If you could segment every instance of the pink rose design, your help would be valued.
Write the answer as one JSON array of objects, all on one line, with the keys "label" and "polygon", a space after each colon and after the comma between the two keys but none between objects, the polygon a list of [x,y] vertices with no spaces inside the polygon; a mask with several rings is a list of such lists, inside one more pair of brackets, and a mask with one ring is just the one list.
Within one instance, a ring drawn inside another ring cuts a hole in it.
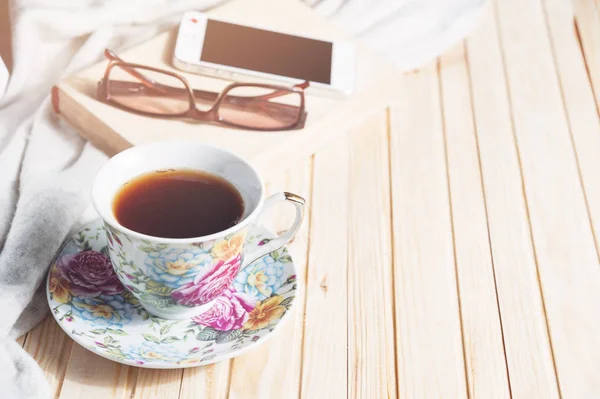
[{"label": "pink rose design", "polygon": [[176,300],[178,304],[191,306],[205,304],[211,301],[221,295],[225,289],[231,285],[239,270],[241,263],[241,255],[238,256],[227,262],[221,261],[217,262],[209,272],[203,275],[199,275],[194,281],[184,285],[171,293],[172,298]]},{"label": "pink rose design", "polygon": [[84,297],[94,297],[102,294],[107,295],[114,295],[122,292],[124,288],[114,272],[111,262],[106,256],[99,252],[90,250],[78,253],[74,255],[65,255],[58,260],[56,266],[59,272],[70,284],[70,291],[77,296]]},{"label": "pink rose design", "polygon": [[244,294],[236,292],[232,289],[226,288],[222,294],[216,300],[214,305],[207,311],[191,319],[196,323],[201,325],[208,326],[220,331],[227,331],[241,328],[248,319],[248,313],[254,309],[254,301],[249,297]]}]

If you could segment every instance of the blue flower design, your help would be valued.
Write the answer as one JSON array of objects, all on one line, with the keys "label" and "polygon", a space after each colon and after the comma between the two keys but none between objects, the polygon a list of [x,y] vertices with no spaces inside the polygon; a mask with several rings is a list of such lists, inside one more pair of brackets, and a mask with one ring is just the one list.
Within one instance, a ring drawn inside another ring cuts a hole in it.
[{"label": "blue flower design", "polygon": [[206,272],[212,260],[211,254],[200,248],[192,251],[184,248],[168,248],[161,251],[150,252],[146,258],[145,263],[147,267],[148,276],[154,280],[174,289],[182,285],[193,281],[198,274]]},{"label": "blue flower design", "polygon": [[276,261],[270,256],[265,256],[244,269],[240,271],[233,284],[237,291],[246,293],[259,300],[265,299],[269,297],[279,289],[283,284],[284,264]]},{"label": "blue flower design", "polygon": [[130,346],[122,351],[127,358],[140,364],[161,361],[170,362],[178,362],[184,360],[188,355],[180,351],[174,346],[170,344],[163,344],[147,341],[140,345]]},{"label": "blue flower design", "polygon": [[129,303],[120,295],[102,295],[92,298],[84,298],[78,297],[73,299],[71,308],[73,315],[83,320],[90,321],[92,325],[103,326],[112,326],[121,327],[125,324],[129,323],[132,319],[132,315],[134,311],[134,307]]}]

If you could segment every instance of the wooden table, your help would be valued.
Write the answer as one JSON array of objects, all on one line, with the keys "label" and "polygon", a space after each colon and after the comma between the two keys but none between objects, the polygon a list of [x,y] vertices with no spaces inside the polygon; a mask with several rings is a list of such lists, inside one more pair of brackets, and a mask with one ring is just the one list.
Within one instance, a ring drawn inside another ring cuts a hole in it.
[{"label": "wooden table", "polygon": [[[491,6],[478,30],[467,40],[430,65],[389,83],[397,92],[389,107],[365,119],[358,116],[353,140],[336,142],[270,182],[269,190],[289,189],[310,198],[309,215],[291,249],[305,285],[294,315],[272,340],[233,360],[201,368],[160,371],[123,366],[91,354],[68,338],[50,317],[20,341],[43,368],[56,397],[65,398],[355,398],[569,398],[600,398],[600,265],[598,252],[600,219],[600,0],[574,0],[576,21],[564,0],[502,0]],[[274,214],[271,223],[276,230],[287,226],[289,214]]]}]

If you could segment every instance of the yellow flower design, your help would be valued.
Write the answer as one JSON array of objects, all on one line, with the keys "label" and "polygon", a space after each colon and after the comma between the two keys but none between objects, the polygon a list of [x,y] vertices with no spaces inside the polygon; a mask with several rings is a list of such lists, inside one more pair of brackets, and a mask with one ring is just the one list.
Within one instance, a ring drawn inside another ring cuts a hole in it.
[{"label": "yellow flower design", "polygon": [[71,299],[71,294],[69,290],[69,285],[68,281],[64,280],[58,273],[56,267],[52,268],[49,284],[49,290],[52,294],[53,299],[60,303],[68,303]]},{"label": "yellow flower design", "polygon": [[165,262],[166,272],[172,275],[179,276],[185,274],[189,270],[193,268],[199,264],[199,262],[187,262],[183,259],[179,259],[174,262]]},{"label": "yellow flower design", "polygon": [[264,270],[260,270],[259,272],[248,275],[247,284],[254,286],[262,294],[268,297],[271,293],[270,289],[266,283],[268,281],[269,277],[265,275]]},{"label": "yellow flower design", "polygon": [[106,304],[98,303],[100,304],[91,305],[80,302],[76,302],[77,307],[85,309],[91,312],[92,316],[98,318],[102,317],[107,320],[111,320],[114,316],[114,320],[116,321],[120,320],[120,315],[110,306]]},{"label": "yellow flower design", "polygon": [[104,304],[99,304],[94,307],[94,308],[90,310],[92,311],[92,315],[96,317],[102,317],[108,320],[112,318],[113,314],[115,315],[117,320],[119,319],[119,315],[115,312],[111,306]]},{"label": "yellow flower design", "polygon": [[259,330],[268,326],[272,322],[278,319],[282,316],[286,309],[285,307],[280,305],[283,300],[283,296],[277,295],[266,299],[260,303],[250,312],[248,320],[244,325],[244,329],[249,330]]},{"label": "yellow flower design", "polygon": [[140,355],[144,358],[148,360],[170,360],[168,357],[162,354],[152,350],[140,350]]},{"label": "yellow flower design", "polygon": [[222,240],[217,242],[214,246],[212,250],[213,256],[219,260],[227,260],[235,257],[241,250],[245,242],[246,236],[246,230],[234,235],[228,240]]}]

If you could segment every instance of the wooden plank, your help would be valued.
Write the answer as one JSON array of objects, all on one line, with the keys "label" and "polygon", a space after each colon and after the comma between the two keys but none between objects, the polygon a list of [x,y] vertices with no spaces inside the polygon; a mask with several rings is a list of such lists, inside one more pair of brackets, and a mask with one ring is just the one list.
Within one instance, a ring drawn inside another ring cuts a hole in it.
[{"label": "wooden plank", "polygon": [[137,368],[124,365],[101,357],[76,344],[73,347],[60,394],[60,399],[74,399],[78,398],[93,399],[100,399],[115,398],[128,399],[132,397],[138,370]]},{"label": "wooden plank", "polygon": [[486,211],[484,201],[477,147],[474,130],[468,78],[465,60],[464,47],[461,43],[440,59],[440,73],[446,154],[448,171],[454,244],[463,329],[469,397],[502,398],[510,397],[510,392],[496,289],[496,280],[488,234]]},{"label": "wooden plank", "polygon": [[188,368],[183,370],[181,385],[180,389],[179,398],[195,398],[200,397],[209,399],[216,398],[228,398],[229,396],[232,361],[231,358],[217,363],[201,367]]},{"label": "wooden plank", "polygon": [[140,368],[133,396],[137,399],[146,399],[178,398],[179,396],[181,383],[183,375],[183,369],[172,369],[168,370],[152,369],[145,369]]},{"label": "wooden plank", "polygon": [[543,15],[542,5],[537,1],[504,0],[497,3],[501,41],[503,49],[515,131],[519,151],[532,232],[556,365],[560,390],[564,397],[584,398],[600,396],[600,380],[595,376],[600,366],[600,319],[593,317],[600,305],[600,267],[570,136]]},{"label": "wooden plank", "polygon": [[584,53],[587,72],[595,94],[596,106],[600,114],[600,1],[596,0],[595,4],[589,0],[573,0],[572,2],[575,15],[575,26],[578,35],[579,43]]},{"label": "wooden plank", "polygon": [[15,340],[22,346],[24,346],[25,343],[27,338],[27,333],[18,338]]},{"label": "wooden plank", "polygon": [[[546,0],[545,5],[547,22],[552,43],[552,47],[562,91],[563,98],[579,168],[586,197],[586,204],[588,208],[595,234],[596,248],[600,245],[599,239],[600,227],[600,179],[596,176],[600,166],[600,122],[596,108],[592,89],[587,74],[585,60],[578,45],[577,36],[572,25],[572,18],[569,5],[560,0]],[[600,54],[600,47],[595,50]]]},{"label": "wooden plank", "polygon": [[544,309],[539,284],[522,185],[521,174],[512,129],[510,109],[495,18],[493,13],[488,13],[477,29],[467,40],[468,66],[471,83],[473,109],[481,167],[492,254],[495,270],[497,288],[512,397],[527,399],[542,399],[559,397]]},{"label": "wooden plank", "polygon": [[[307,209],[302,227],[289,247],[297,270],[297,278],[299,289],[294,306],[289,317],[268,342],[233,360],[229,395],[230,399],[247,398],[275,399],[294,398],[299,397],[299,385],[302,360],[302,342],[304,330],[304,313],[308,247],[311,208],[312,204],[312,159],[310,158],[284,173],[280,173],[270,180],[267,187],[269,192],[290,191],[302,196],[307,200]],[[274,208],[265,214],[264,225],[276,232],[285,231],[291,224],[294,217],[293,209],[285,206]]]},{"label": "wooden plank", "polygon": [[228,386],[229,386],[230,360],[224,361],[206,366],[185,369],[183,373],[180,392],[179,399],[183,399],[187,398],[191,399],[200,398],[206,399],[227,398]]},{"label": "wooden plank", "polygon": [[417,72],[403,76],[396,86],[397,97],[391,113],[391,132],[390,141],[393,221],[396,337],[399,396],[409,398],[467,398],[460,322],[452,241],[438,82],[436,68],[429,66]]},{"label": "wooden plank", "polygon": [[348,360],[349,398],[395,398],[397,390],[395,363],[395,351],[393,303],[393,286],[389,162],[388,133],[388,114],[385,108],[358,127],[350,145],[350,179],[348,225],[348,299]]},{"label": "wooden plank", "polygon": [[24,348],[36,361],[44,372],[53,397],[58,397],[59,395],[74,341],[66,335],[50,314],[34,329],[29,332]]},{"label": "wooden plank", "polygon": [[349,299],[347,290],[348,218],[348,142],[344,140],[327,147],[314,156],[313,198],[308,262],[310,266],[306,287],[305,329],[302,365],[300,397],[309,399],[316,398],[342,398],[347,396],[348,389],[347,362],[348,340],[348,303]]}]

